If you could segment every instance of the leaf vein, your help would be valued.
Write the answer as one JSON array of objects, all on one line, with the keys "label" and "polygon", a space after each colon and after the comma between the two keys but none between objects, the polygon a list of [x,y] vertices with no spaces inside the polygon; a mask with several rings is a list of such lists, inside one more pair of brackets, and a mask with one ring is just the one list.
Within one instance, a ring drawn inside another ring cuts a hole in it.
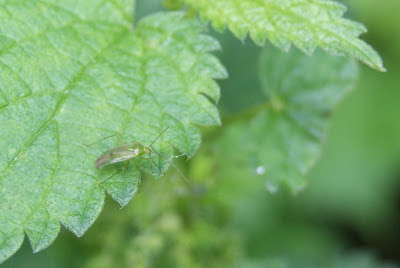
[{"label": "leaf vein", "polygon": [[[68,96],[69,90],[67,90],[71,88],[75,81],[77,81],[80,77],[90,65],[90,63],[81,68],[80,72],[78,72],[76,76],[66,88],[65,88],[63,96],[60,99],[56,105],[55,109],[52,115],[48,120],[44,122],[40,128],[34,133],[32,137],[14,156],[11,161],[0,174],[0,182],[3,177],[4,173],[13,165],[20,154],[27,150],[32,143],[37,137],[47,126],[55,117]],[[125,36],[125,31],[123,31],[120,35],[109,43],[109,45],[104,48],[94,57],[92,61],[101,56],[101,53],[117,43],[118,43],[119,40]]]}]

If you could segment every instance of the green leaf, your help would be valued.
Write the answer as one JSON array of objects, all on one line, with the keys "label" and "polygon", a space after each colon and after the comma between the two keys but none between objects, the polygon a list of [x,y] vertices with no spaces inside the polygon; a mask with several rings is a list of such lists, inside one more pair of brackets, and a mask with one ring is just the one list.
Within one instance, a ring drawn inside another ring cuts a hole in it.
[{"label": "green leaf", "polygon": [[171,126],[157,141],[153,146],[164,156],[152,158],[164,170],[168,167],[174,147],[191,158],[200,145],[201,135],[196,125],[210,126],[221,124],[215,103],[219,98],[219,89],[213,78],[226,78],[226,71],[210,52],[219,48],[217,41],[201,33],[205,26],[196,20],[184,18],[183,13],[162,13],[143,19],[134,30],[132,23],[133,6],[126,0],[54,1],[48,0],[0,1],[0,151],[0,263],[12,255],[20,246],[26,233],[35,252],[48,247],[56,237],[60,229],[60,223],[78,236],[82,236],[98,216],[103,206],[106,191],[123,206],[131,199],[137,190],[140,178],[140,168],[157,176],[162,172],[150,161],[141,160],[133,162],[124,170],[102,184],[97,183],[122,170],[123,164],[110,165],[98,171],[94,166],[94,162],[101,153],[118,145],[118,138],[107,139],[89,147],[83,146],[118,132],[125,141],[136,141],[148,146],[166,127]]},{"label": "green leaf", "polygon": [[231,137],[236,137],[236,142],[231,141],[231,147],[233,142],[238,145],[233,150],[248,158],[253,174],[266,179],[266,187],[272,193],[276,192],[282,183],[288,185],[293,192],[301,190],[306,184],[305,176],[320,155],[323,141],[331,112],[336,104],[352,87],[357,77],[357,66],[354,61],[340,57],[329,56],[318,50],[312,58],[295,51],[288,53],[278,52],[273,49],[268,48],[263,51],[260,61],[260,77],[264,92],[270,98],[267,103],[258,107],[253,111],[249,120],[243,120],[233,123],[222,139],[227,140]]},{"label": "green leaf", "polygon": [[214,28],[222,31],[226,26],[239,38],[243,40],[248,33],[257,45],[263,45],[267,37],[276,47],[288,51],[292,43],[306,54],[311,55],[317,46],[332,54],[347,54],[363,62],[369,66],[380,71],[385,71],[381,58],[373,48],[357,37],[367,29],[361,24],[342,17],[347,8],[338,2],[323,0],[222,0],[217,1],[211,0],[183,0],[190,6],[199,11],[201,17],[212,22]]},{"label": "green leaf", "polygon": [[397,267],[397,265],[387,260],[378,259],[373,253],[365,251],[357,251],[353,252],[346,252],[346,254],[341,254],[333,257],[330,263],[329,267],[336,268],[381,268],[379,267],[386,268],[392,268]]},{"label": "green leaf", "polygon": [[164,6],[169,9],[172,10],[177,10],[181,9],[184,4],[183,0],[163,0],[162,2],[163,6]]},{"label": "green leaf", "polygon": [[297,267],[314,267],[345,268],[393,268],[398,267],[393,263],[389,263],[391,262],[381,260],[374,256],[373,253],[367,252],[352,252],[344,254],[339,255],[339,254],[332,253],[331,256],[323,261],[317,260],[317,256],[314,257],[314,259],[305,259],[301,257],[297,256],[292,256],[278,257],[259,259],[246,259],[241,263],[240,267],[253,268],[264,267],[268,267],[287,268],[296,266]]}]

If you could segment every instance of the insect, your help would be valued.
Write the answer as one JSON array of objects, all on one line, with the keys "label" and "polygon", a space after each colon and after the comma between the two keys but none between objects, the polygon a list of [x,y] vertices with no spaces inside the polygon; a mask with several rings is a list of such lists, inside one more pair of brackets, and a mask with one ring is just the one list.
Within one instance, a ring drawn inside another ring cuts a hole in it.
[{"label": "insect", "polygon": [[[99,156],[95,162],[96,169],[100,169],[111,164],[126,161],[131,159],[136,158],[146,159],[151,161],[157,166],[161,173],[165,175],[164,173],[154,160],[151,157],[152,151],[165,160],[168,161],[166,158],[154,149],[153,144],[171,127],[168,126],[156,137],[150,145],[143,145],[139,142],[135,141],[117,146],[110,149],[103,154]],[[121,138],[118,133],[113,135],[106,137],[95,142],[91,144],[83,144],[86,146],[91,146],[96,143],[112,137],[117,136],[120,142],[123,143]],[[170,162],[170,163],[189,184],[188,180],[180,170],[174,163]],[[121,170],[104,180],[100,182],[100,184],[106,181],[119,173],[128,166],[129,162],[126,162],[125,166]],[[183,155],[176,156],[172,156],[176,158]],[[150,157],[143,157],[147,155]]]}]

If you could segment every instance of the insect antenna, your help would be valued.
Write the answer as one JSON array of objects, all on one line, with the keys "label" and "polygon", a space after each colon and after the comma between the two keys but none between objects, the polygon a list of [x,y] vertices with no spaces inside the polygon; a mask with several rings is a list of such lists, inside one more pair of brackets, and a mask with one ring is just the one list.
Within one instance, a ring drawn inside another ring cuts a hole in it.
[{"label": "insect antenna", "polygon": [[[190,182],[178,167],[171,161],[170,163],[178,172],[185,180],[191,187],[191,183]],[[169,160],[159,153],[150,145],[149,147],[159,156],[165,160],[165,161],[169,161]]]},{"label": "insect antenna", "polygon": [[166,132],[171,126],[172,125],[169,126],[162,131],[153,141],[150,145],[149,147],[153,147],[151,146],[156,142],[158,138]]},{"label": "insect antenna", "polygon": [[82,144],[85,146],[89,147],[99,142],[115,136],[117,136],[121,144],[122,142],[122,140],[119,134],[117,133],[112,135],[111,135],[96,141],[90,144]]}]

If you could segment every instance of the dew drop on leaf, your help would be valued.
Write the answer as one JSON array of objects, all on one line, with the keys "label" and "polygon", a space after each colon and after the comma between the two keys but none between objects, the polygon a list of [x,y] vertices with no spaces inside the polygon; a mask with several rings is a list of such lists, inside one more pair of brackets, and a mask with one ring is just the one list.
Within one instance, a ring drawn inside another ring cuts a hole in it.
[{"label": "dew drop on leaf", "polygon": [[265,173],[265,167],[263,166],[258,166],[256,169],[257,176],[258,175],[264,175]]}]

